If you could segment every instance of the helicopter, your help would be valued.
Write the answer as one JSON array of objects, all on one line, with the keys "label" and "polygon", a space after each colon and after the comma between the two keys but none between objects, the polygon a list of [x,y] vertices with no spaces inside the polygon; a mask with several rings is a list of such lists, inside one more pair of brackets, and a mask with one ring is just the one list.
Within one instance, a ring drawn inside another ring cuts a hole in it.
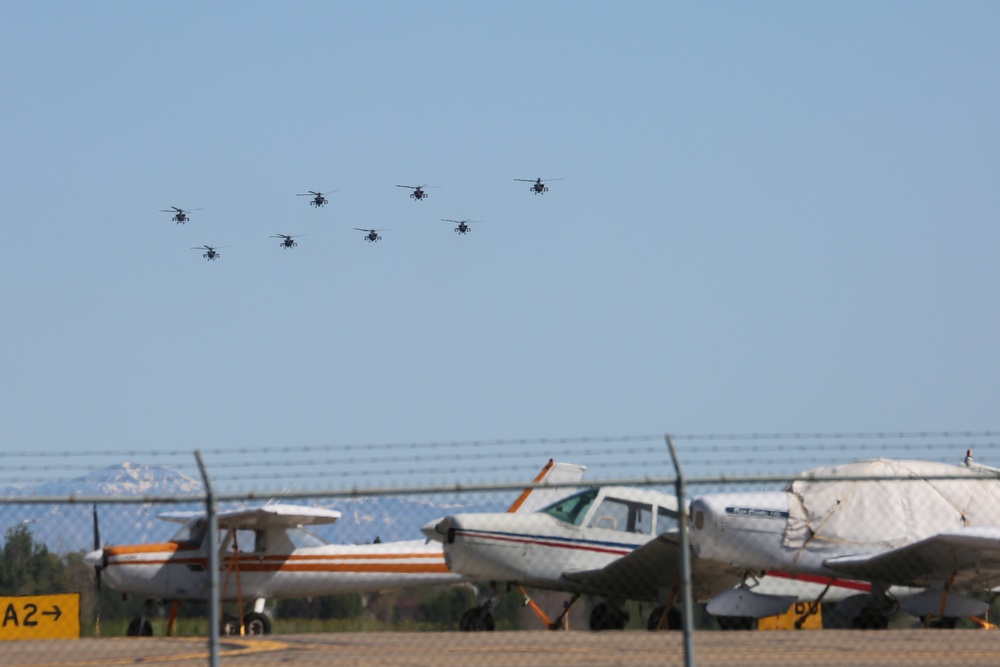
[{"label": "helicopter", "polygon": [[270,238],[279,238],[283,239],[279,245],[284,248],[289,248],[296,247],[297,243],[294,239],[301,236],[306,236],[304,235],[296,235],[294,236],[290,235],[279,234],[270,236]]},{"label": "helicopter", "polygon": [[[547,182],[540,178],[534,180],[528,179],[513,179],[516,181],[532,183],[531,190],[535,194],[543,194],[549,190],[548,186],[543,183]],[[560,178],[558,179],[547,179],[547,181],[553,181],[564,180]]]},{"label": "helicopter", "polygon": [[360,231],[366,232],[365,238],[369,242],[376,242],[380,240],[381,236],[376,232],[383,231],[387,231],[384,229],[370,229],[354,228],[355,230]]},{"label": "helicopter", "polygon": [[[201,250],[205,250],[202,256],[208,260],[213,261],[222,255],[218,251],[218,247],[214,247],[206,245],[202,245],[204,246],[193,247],[190,249]],[[223,248],[228,246],[220,246]]]},{"label": "helicopter", "polygon": [[[314,191],[306,191],[308,192],[295,195],[300,196],[314,197],[310,203],[313,206],[318,208],[327,204],[329,200],[322,192]],[[328,195],[339,191],[339,190],[328,191]]]},{"label": "helicopter", "polygon": [[468,223],[477,223],[482,221],[476,221],[467,219],[463,220],[441,219],[443,221],[454,223],[458,225],[455,229],[455,232],[461,234],[467,234],[471,229]]},{"label": "helicopter", "polygon": [[417,201],[427,198],[429,196],[424,190],[424,188],[433,187],[441,187],[439,186],[435,186],[421,185],[415,186],[401,185],[397,185],[397,187],[412,189],[413,191],[409,196]]},{"label": "helicopter", "polygon": [[162,209],[161,212],[174,213],[172,219],[175,223],[182,224],[186,222],[190,219],[188,213],[191,211],[198,211],[204,209],[193,209],[185,210],[181,208],[171,206],[170,209]]}]

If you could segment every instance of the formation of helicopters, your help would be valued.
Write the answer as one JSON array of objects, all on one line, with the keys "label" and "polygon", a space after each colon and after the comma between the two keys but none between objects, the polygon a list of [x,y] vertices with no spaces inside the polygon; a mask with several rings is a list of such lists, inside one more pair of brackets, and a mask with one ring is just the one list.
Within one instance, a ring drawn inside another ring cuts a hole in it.
[{"label": "formation of helicopters", "polygon": [[[327,195],[340,191],[336,190],[317,191],[309,190],[304,193],[296,193],[300,197],[310,197],[309,205],[318,209],[330,203]],[[204,210],[200,208],[186,209],[171,205],[168,209],[161,209],[161,212],[172,213],[171,221],[181,225],[191,220],[190,212]],[[422,184],[423,185],[396,185],[396,187],[412,190],[408,197],[418,202],[425,200],[430,196],[425,190],[442,186]],[[559,181],[564,179],[513,179],[514,181],[531,183],[530,190],[535,194],[543,194],[549,191],[548,182]],[[441,220],[457,225],[453,230],[460,235],[467,235],[471,230],[471,224],[483,222],[478,220],[464,219],[459,220],[442,218]],[[202,257],[208,261],[213,261],[221,257],[219,249],[231,246],[212,246],[207,244],[190,248],[203,252]],[[284,249],[290,249],[299,245],[295,239],[306,235],[273,234],[269,238],[280,239],[279,245]],[[392,231],[385,228],[353,228],[364,233],[363,238],[370,243],[377,242],[383,238],[379,232]]]}]

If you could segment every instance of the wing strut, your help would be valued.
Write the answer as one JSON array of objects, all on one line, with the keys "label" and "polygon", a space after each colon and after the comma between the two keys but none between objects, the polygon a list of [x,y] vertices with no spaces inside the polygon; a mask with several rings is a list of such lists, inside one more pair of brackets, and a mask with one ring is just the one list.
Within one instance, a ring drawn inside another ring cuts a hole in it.
[{"label": "wing strut", "polygon": [[[234,552],[227,566],[225,581],[223,587],[223,592],[227,589],[230,574],[234,572],[236,577],[237,597],[239,631],[240,637],[245,634],[244,622],[243,599],[239,566],[240,551],[237,538],[237,531],[231,528],[232,542]],[[220,616],[222,615],[220,610]]]}]

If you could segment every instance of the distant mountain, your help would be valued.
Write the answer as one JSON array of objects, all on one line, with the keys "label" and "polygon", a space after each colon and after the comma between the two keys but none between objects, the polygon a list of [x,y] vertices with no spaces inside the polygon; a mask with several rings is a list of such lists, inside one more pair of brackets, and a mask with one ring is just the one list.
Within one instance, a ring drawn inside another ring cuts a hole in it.
[{"label": "distant mountain", "polygon": [[[514,499],[499,495],[448,503],[438,497],[398,496],[335,498],[293,502],[336,509],[342,512],[342,518],[334,525],[317,527],[316,532],[327,541],[348,544],[370,542],[377,537],[384,542],[423,538],[419,528],[430,521],[453,513],[503,511]],[[171,469],[127,462],[94,471],[78,478],[62,482],[49,482],[33,486],[0,488],[0,496],[197,496],[203,493],[201,482]],[[13,526],[27,523],[36,539],[57,553],[91,550],[93,543],[93,518],[90,504],[40,504],[0,505],[0,530],[4,534]],[[101,542],[107,545],[162,541],[169,539],[180,527],[176,524],[156,519],[163,512],[203,510],[203,504],[193,502],[167,505],[133,504],[98,504],[98,513]]]}]

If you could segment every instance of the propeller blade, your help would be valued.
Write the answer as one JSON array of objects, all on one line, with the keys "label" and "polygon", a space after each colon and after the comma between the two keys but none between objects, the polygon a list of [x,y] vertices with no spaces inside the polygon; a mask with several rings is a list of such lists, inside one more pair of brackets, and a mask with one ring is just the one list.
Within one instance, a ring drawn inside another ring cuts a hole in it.
[{"label": "propeller blade", "polygon": [[101,548],[97,507],[96,502],[93,506],[92,514],[93,518],[93,548],[95,551]]}]

